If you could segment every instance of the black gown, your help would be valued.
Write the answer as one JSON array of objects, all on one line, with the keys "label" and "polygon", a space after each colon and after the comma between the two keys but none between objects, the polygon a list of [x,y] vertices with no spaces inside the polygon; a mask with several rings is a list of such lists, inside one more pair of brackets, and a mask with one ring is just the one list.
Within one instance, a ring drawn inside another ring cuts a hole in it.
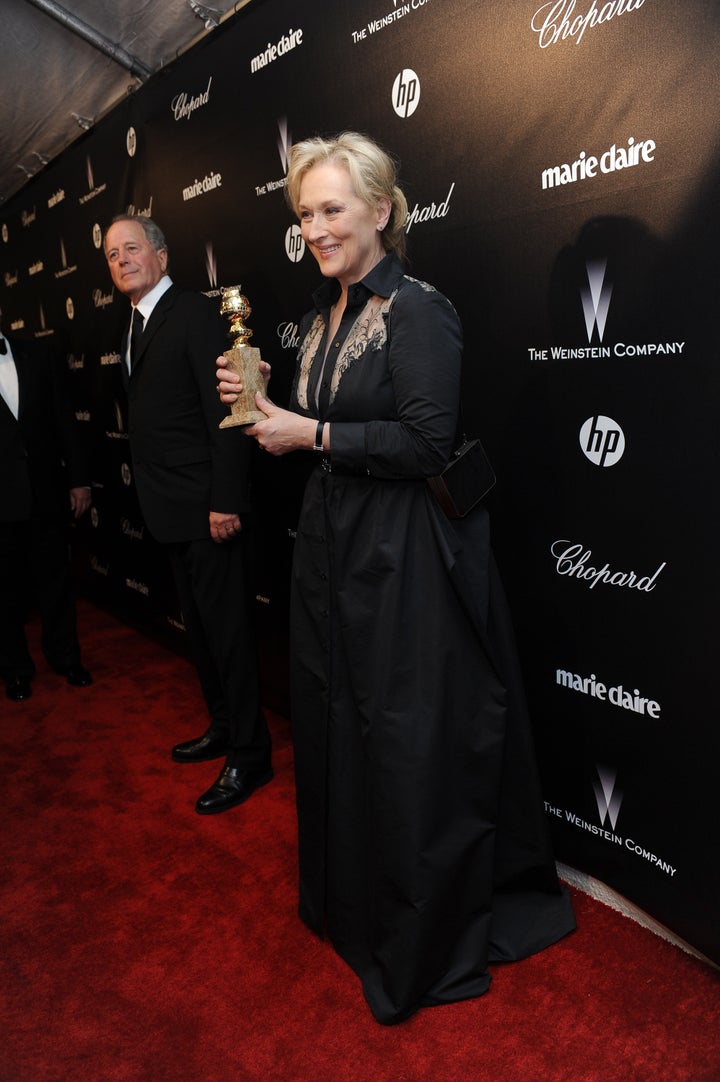
[{"label": "black gown", "polygon": [[342,325],[323,366],[328,309],[340,290],[336,281],[325,282],[315,295],[317,311],[305,318],[292,404],[294,411],[331,422],[331,455],[323,457],[307,484],[294,553],[292,605],[292,692],[299,835],[301,918],[320,935],[327,933],[337,951],[359,975],[373,1015],[385,1024],[401,1021],[421,1007],[477,996],[489,988],[488,961],[520,959],[549,945],[575,927],[570,902],[555,874],[511,632],[490,549],[488,516],[482,505],[463,520],[450,522],[437,505],[424,478],[442,471],[456,435],[462,346],[459,320],[449,301],[431,287],[407,277],[395,257],[387,256],[350,292]]}]

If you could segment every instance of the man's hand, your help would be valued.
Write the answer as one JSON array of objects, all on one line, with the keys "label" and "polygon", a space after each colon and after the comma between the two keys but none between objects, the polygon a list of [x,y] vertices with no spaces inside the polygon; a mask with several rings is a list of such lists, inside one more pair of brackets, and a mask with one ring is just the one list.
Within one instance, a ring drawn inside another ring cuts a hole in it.
[{"label": "man's hand", "polygon": [[211,537],[217,543],[222,543],[232,539],[242,530],[240,518],[237,514],[229,514],[214,512],[209,512],[209,522]]},{"label": "man's hand", "polygon": [[78,487],[70,489],[70,507],[74,518],[77,519],[89,508],[91,501],[91,490],[87,487]]}]

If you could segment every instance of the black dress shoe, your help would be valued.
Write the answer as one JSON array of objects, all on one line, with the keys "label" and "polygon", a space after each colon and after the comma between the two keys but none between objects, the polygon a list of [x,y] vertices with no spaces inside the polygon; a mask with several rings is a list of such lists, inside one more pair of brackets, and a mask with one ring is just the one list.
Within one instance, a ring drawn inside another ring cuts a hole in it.
[{"label": "black dress shoe", "polygon": [[19,678],[7,681],[6,688],[6,694],[8,698],[14,701],[23,701],[29,698],[32,694],[32,687],[29,679]]},{"label": "black dress shoe", "polygon": [[77,687],[85,687],[91,685],[93,681],[91,675],[82,665],[78,664],[65,669],[62,673],[66,678],[68,684]]},{"label": "black dress shoe", "polygon": [[225,811],[247,800],[255,790],[269,782],[274,775],[271,766],[262,771],[251,770],[226,766],[210,789],[197,800],[196,811],[200,814],[212,814]]},{"label": "black dress shoe", "polygon": [[228,752],[228,739],[227,734],[208,729],[205,734],[198,738],[178,744],[172,750],[171,755],[173,760],[177,762],[194,763],[225,757]]}]

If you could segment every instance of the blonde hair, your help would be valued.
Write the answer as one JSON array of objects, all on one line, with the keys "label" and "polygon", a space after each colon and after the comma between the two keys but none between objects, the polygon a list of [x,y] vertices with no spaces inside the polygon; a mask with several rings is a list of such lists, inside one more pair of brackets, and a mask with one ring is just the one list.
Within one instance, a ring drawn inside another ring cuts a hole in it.
[{"label": "blonde hair", "polygon": [[397,182],[397,167],[390,155],[370,138],[360,133],[348,131],[331,138],[314,137],[300,142],[292,147],[286,183],[286,194],[293,211],[299,216],[300,187],[305,174],[315,165],[330,161],[335,162],[348,171],[356,195],[370,207],[375,208],[382,197],[390,201],[391,209],[387,224],[381,235],[384,249],[395,253],[403,261],[405,257],[405,225],[408,213],[407,201]]}]

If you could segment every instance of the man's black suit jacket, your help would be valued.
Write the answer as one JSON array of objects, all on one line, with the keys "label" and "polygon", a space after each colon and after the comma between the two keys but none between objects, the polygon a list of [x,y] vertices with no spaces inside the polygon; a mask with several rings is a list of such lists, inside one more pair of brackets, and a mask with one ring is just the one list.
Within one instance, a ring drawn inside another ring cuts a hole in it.
[{"label": "man's black suit jacket", "polygon": [[171,285],[156,304],[145,327],[131,376],[123,363],[128,395],[128,427],[134,477],[143,516],[152,535],[161,543],[182,542],[209,537],[209,511],[243,514],[249,512],[250,459],[253,441],[243,435],[240,428],[219,429],[219,423],[229,412],[219,399],[215,374],[217,356],[228,348],[227,325],[212,302],[206,296]]},{"label": "man's black suit jacket", "polygon": [[89,484],[85,458],[76,424],[64,385],[64,375],[60,360],[38,343],[9,337],[18,377],[19,393],[19,415],[16,419],[0,394],[0,522],[17,522],[48,515],[69,515],[69,489]]}]

